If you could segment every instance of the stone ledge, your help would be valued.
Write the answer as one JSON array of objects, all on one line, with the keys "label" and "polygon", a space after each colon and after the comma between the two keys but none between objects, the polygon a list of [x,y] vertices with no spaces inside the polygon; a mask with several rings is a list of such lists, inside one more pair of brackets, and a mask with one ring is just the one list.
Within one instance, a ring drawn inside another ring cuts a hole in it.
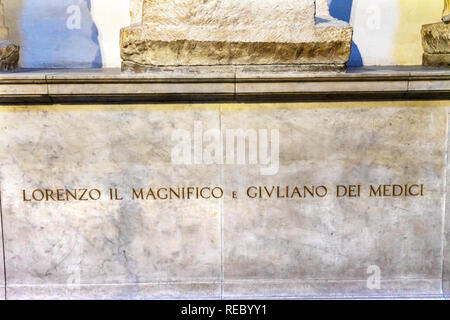
[{"label": "stone ledge", "polygon": [[441,290],[442,279],[405,279],[399,279],[383,280],[381,284],[381,289],[367,289],[367,280],[318,280],[320,279],[310,280],[294,279],[287,281],[268,280],[264,281],[236,281],[224,283],[224,299],[444,299],[445,297]]},{"label": "stone ledge", "polygon": [[217,101],[264,100],[327,101],[331,98],[338,100],[391,99],[447,99],[450,92],[450,70],[420,67],[361,68],[349,69],[346,73],[323,72],[310,73],[300,72],[293,66],[283,66],[267,68],[263,66],[224,66],[222,67],[183,67],[140,74],[121,73],[119,69],[21,70],[10,73],[0,73],[0,103],[34,103],[81,102],[141,102],[188,101]]},{"label": "stone ledge", "polygon": [[[449,299],[448,295],[440,291],[441,279],[407,279],[389,280],[382,282],[387,290],[369,290],[366,286],[366,280],[306,280],[296,279],[287,281],[270,280],[266,281],[247,281],[188,283],[164,283],[108,284],[92,284],[70,285],[61,284],[37,285],[8,285],[6,299],[10,300],[39,299],[37,300],[79,299],[138,299],[223,299],[227,300],[246,299],[268,299],[272,300],[283,299],[400,299]],[[4,286],[0,295],[0,300],[5,300]],[[422,290],[417,292],[418,287]],[[338,288],[345,291],[340,292]]]},{"label": "stone ledge", "polygon": [[172,283],[112,284],[91,284],[69,285],[60,284],[46,285],[7,285],[7,300],[24,300],[35,299],[40,300],[99,299],[200,299],[218,299],[221,295],[221,291],[220,284],[212,282],[196,283],[179,283],[176,282]]}]

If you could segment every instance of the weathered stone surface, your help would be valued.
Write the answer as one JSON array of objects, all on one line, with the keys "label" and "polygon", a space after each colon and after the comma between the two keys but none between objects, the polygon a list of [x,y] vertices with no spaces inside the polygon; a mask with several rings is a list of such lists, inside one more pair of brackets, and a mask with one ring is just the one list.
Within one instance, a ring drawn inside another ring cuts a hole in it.
[{"label": "weathered stone surface", "polygon": [[4,9],[3,5],[0,0],[0,71],[11,70],[17,68],[19,59],[19,53],[20,49],[18,45],[17,45],[12,42],[8,41],[9,32],[5,25],[4,13]]},{"label": "weathered stone surface", "polygon": [[424,66],[443,67],[450,67],[450,53],[442,54],[432,54],[424,53],[423,56],[423,64]]},{"label": "weathered stone surface", "polygon": [[4,40],[6,41],[0,41],[0,70],[11,70],[17,68],[19,59],[19,54],[20,50],[19,46],[9,41]]},{"label": "weathered stone surface", "polygon": [[428,24],[422,26],[422,40],[423,48],[425,53],[433,54],[437,54],[450,53],[450,24],[439,22],[441,23]]},{"label": "weathered stone surface", "polygon": [[[188,0],[177,2],[170,0],[163,1],[144,1],[143,14],[143,24],[121,29],[121,56],[124,61],[143,65],[164,66],[195,65],[298,64],[311,64],[344,65],[349,58],[352,38],[352,29],[347,23],[325,16],[315,17],[315,0],[293,1],[270,0],[263,1],[245,0],[247,1]],[[320,12],[327,13],[327,7],[321,2]]]},{"label": "weathered stone surface", "polygon": [[[244,31],[255,32],[251,27],[264,27],[268,29],[275,28],[274,30],[265,30],[267,36],[276,39],[282,35],[277,32],[281,26],[303,29],[308,26],[314,26],[315,0],[264,0],[260,1],[248,0],[229,0],[225,1],[217,0],[144,0],[143,13],[143,22],[157,28],[162,26],[173,27],[174,32],[187,32],[193,37],[205,38],[205,29],[216,29],[219,37],[214,40],[228,40],[235,37],[229,32],[239,32],[245,37]],[[252,35],[246,38],[253,39]]]},{"label": "weathered stone surface", "polygon": [[142,22],[142,15],[143,1],[145,0],[130,0],[129,5],[130,6],[130,10],[131,24],[140,23]]},{"label": "weathered stone surface", "polygon": [[328,0],[316,0],[316,15],[319,16],[330,16],[330,14]]},{"label": "weathered stone surface", "polygon": [[423,61],[423,66],[450,67],[450,24],[442,22],[439,23],[429,24],[422,26],[422,42],[424,50]]}]

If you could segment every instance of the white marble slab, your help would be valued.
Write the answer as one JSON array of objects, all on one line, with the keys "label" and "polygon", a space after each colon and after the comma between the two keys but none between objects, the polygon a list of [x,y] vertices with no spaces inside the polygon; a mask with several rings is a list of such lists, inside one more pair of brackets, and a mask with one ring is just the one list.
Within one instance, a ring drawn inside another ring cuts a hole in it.
[{"label": "white marble slab", "polygon": [[[367,190],[358,198],[337,198],[333,196],[325,198],[281,199],[247,199],[244,192],[238,200],[224,199],[224,295],[228,298],[238,297],[329,296],[335,295],[376,296],[440,295],[441,291],[442,253],[442,231],[445,172],[446,110],[441,108],[375,107],[383,104],[365,103],[364,107],[334,108],[332,103],[326,108],[302,109],[293,104],[271,109],[251,108],[225,111],[222,116],[222,128],[232,128],[238,124],[244,129],[255,128],[280,129],[280,170],[275,176],[261,176],[258,166],[224,166],[225,185],[232,190],[242,190],[243,186],[274,186],[360,184]],[[367,186],[374,184],[397,184],[423,183],[426,191],[424,197],[370,198]],[[380,272],[381,287],[370,291],[366,284],[372,272],[369,266],[375,266]]]},{"label": "white marble slab", "polygon": [[[8,296],[12,299],[41,298],[45,299],[90,297],[101,298],[207,297],[220,295],[220,228],[220,209],[218,200],[182,200],[170,202],[146,200],[130,200],[132,188],[158,186],[219,185],[219,167],[204,165],[193,166],[172,165],[170,155],[171,131],[175,128],[191,128],[196,120],[201,121],[206,128],[219,128],[219,113],[214,109],[187,111],[182,107],[87,107],[73,107],[25,108],[1,112],[2,134],[2,154],[1,159],[2,195],[5,231]],[[39,188],[97,188],[106,194],[108,188],[119,187],[125,200],[113,201],[103,198],[98,201],[54,202],[23,202],[22,189]]]},{"label": "white marble slab", "polygon": [[[265,104],[127,105],[81,106],[69,105],[4,107],[0,113],[0,174],[6,257],[8,299],[91,299],[200,298],[435,297],[442,296],[443,253],[450,254],[447,246],[444,250],[444,224],[447,118],[448,102],[372,102]],[[279,170],[272,175],[261,175],[260,165],[236,164],[174,164],[171,159],[173,130],[183,129],[190,133],[199,122],[205,132],[211,129],[224,131],[228,129],[279,130]],[[245,191],[249,186],[326,185],[333,196],[335,184],[362,184],[362,197],[357,198],[255,199],[245,198]],[[222,200],[130,200],[130,189],[151,186],[222,186],[226,194]],[[25,202],[21,191],[36,188],[99,188],[106,196],[109,188],[118,188],[125,200]],[[368,184],[424,184],[424,197],[373,198],[367,195]],[[380,288],[372,288],[369,282],[375,271],[379,271]],[[444,288],[448,286],[448,263],[444,267]],[[239,192],[236,200],[231,197],[231,191]]]}]

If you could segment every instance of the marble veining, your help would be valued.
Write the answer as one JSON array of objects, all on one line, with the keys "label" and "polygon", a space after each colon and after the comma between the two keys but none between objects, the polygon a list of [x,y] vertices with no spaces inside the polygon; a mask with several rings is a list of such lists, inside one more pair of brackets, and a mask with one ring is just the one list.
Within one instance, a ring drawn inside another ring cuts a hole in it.
[{"label": "marble veining", "polygon": [[[7,276],[11,296],[23,297],[21,287],[33,297],[38,288],[57,288],[62,285],[99,285],[128,284],[114,288],[112,296],[127,297],[138,296],[147,290],[129,284],[149,284],[149,288],[167,281],[179,295],[201,295],[203,291],[216,292],[210,284],[220,280],[219,200],[199,200],[168,202],[129,200],[130,189],[150,186],[187,185],[219,185],[219,171],[217,167],[205,165],[193,166],[170,165],[170,138],[172,128],[189,128],[194,120],[202,121],[205,127],[219,128],[218,111],[144,111],[118,110],[34,111],[30,108],[14,112],[4,112],[0,115],[3,126],[1,166],[2,195],[5,227],[6,261],[9,272]],[[54,202],[24,202],[20,191],[25,188],[31,190],[38,187],[49,188],[98,188],[106,195],[108,188],[118,188],[125,201],[113,201],[103,198],[98,201]],[[206,282],[210,285],[206,289],[201,284]]]},{"label": "marble veining", "polygon": [[[177,105],[55,106],[7,107],[0,112],[0,173],[7,273],[7,294],[10,299],[107,298],[290,297],[347,296],[442,296],[442,235],[443,228],[446,158],[447,111],[431,102],[418,102],[409,106],[372,102],[351,105],[294,103],[290,104]],[[192,132],[196,124],[201,123],[204,130],[249,129],[279,129],[279,169],[274,175],[262,175],[258,165],[220,164],[173,164],[171,158],[173,143],[171,136],[175,128]],[[273,198],[249,199],[244,195],[248,186],[324,185],[329,186],[355,184],[394,184],[419,183],[425,186],[424,197],[393,197],[375,198],[363,193],[360,198],[318,198],[292,199]],[[131,188],[182,186],[221,186],[225,192],[223,199],[161,200],[131,200]],[[104,197],[97,201],[23,201],[22,189],[27,189],[27,197],[35,188],[76,188],[97,189],[107,196],[109,188],[117,188],[124,200],[112,201]],[[378,266],[381,275],[380,289],[370,289],[367,285],[369,266]],[[231,196],[232,190],[240,193],[234,200]],[[448,277],[448,263],[443,276]]]}]

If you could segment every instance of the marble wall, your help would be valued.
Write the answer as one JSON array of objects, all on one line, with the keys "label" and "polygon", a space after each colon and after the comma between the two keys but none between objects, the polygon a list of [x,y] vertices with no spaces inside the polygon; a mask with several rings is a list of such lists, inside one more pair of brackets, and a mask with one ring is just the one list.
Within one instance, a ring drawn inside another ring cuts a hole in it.
[{"label": "marble wall", "polygon": [[[3,108],[0,114],[0,172],[8,299],[41,298],[141,298],[344,297],[369,297],[442,296],[443,252],[444,230],[448,102],[369,102],[323,103],[67,106],[13,106]],[[206,160],[210,150],[228,150],[228,129],[241,129],[257,136],[260,152],[265,131],[271,138],[268,149],[279,147],[279,162],[272,172],[263,173],[260,155],[255,163],[248,163],[253,144],[245,146],[248,153],[244,164],[224,160],[224,164]],[[221,199],[149,200],[132,199],[132,188],[219,186],[225,191]],[[99,200],[75,201],[33,201],[31,192],[36,189],[97,189],[103,193]],[[247,193],[249,186],[305,186],[327,186],[327,196],[285,198],[269,196],[267,192],[253,198],[256,187]],[[369,197],[369,186],[416,184],[424,186],[423,196]],[[193,163],[175,164],[172,155],[182,136],[174,136],[174,132],[192,133]],[[336,197],[336,185],[361,185],[360,197]],[[117,188],[123,200],[109,200],[109,188]],[[213,140],[215,131],[224,133],[225,139]],[[195,134],[204,134],[201,146],[195,142]],[[448,278],[449,271],[447,263],[443,274]],[[271,133],[278,132],[279,144]]]},{"label": "marble wall", "polygon": [[25,203],[16,191],[41,186],[53,188],[97,188],[104,192],[116,186],[122,190],[134,187],[143,188],[153,185],[202,185],[219,183],[219,167],[209,165],[187,166],[171,166],[169,146],[172,128],[189,128],[194,121],[201,121],[206,128],[219,128],[219,113],[213,109],[204,111],[166,110],[162,107],[137,108],[123,107],[114,108],[100,107],[97,111],[90,106],[66,111],[62,109],[34,111],[34,107],[2,113],[2,123],[16,123],[6,129],[2,141],[13,154],[2,156],[2,181],[6,252],[6,263],[9,269],[7,294],[10,299],[34,297],[43,298],[77,297],[84,298],[220,297],[220,208],[218,200],[198,200],[173,202],[141,201],[110,201],[106,200],[69,203]]},{"label": "marble wall", "polygon": [[[447,179],[446,188],[446,212],[444,234],[444,248],[443,282],[443,288],[444,292],[449,299],[450,297],[450,195],[448,186],[450,182],[450,166],[448,162],[450,156],[447,152],[447,172],[446,179]],[[450,144],[450,135],[446,142]],[[448,153],[450,150],[449,146],[447,146],[447,151]]]},{"label": "marble wall", "polygon": [[[3,243],[2,237],[0,237],[0,300],[5,299],[5,275],[4,270]],[[0,235],[2,235],[2,229],[0,229]],[[0,222],[0,228],[2,227],[1,220]]]},{"label": "marble wall", "polygon": [[[306,199],[291,201],[284,199],[268,200],[228,199],[224,201],[224,292],[227,297],[268,296],[373,295],[420,295],[439,294],[441,285],[442,259],[442,229],[445,164],[445,137],[446,115],[444,110],[417,108],[337,109],[333,108],[301,110],[281,108],[277,110],[248,110],[224,112],[222,127],[232,127],[236,122],[245,128],[280,127],[280,172],[273,176],[261,176],[258,171],[248,167],[224,167],[224,184],[238,189],[240,185],[296,185],[309,184],[330,186],[360,184],[364,187],[373,184],[413,183],[419,181],[427,186],[426,196],[421,198],[394,197],[372,198],[364,190],[359,198],[346,198]],[[371,266],[379,267],[381,283],[380,289],[367,289],[368,270]]]}]

